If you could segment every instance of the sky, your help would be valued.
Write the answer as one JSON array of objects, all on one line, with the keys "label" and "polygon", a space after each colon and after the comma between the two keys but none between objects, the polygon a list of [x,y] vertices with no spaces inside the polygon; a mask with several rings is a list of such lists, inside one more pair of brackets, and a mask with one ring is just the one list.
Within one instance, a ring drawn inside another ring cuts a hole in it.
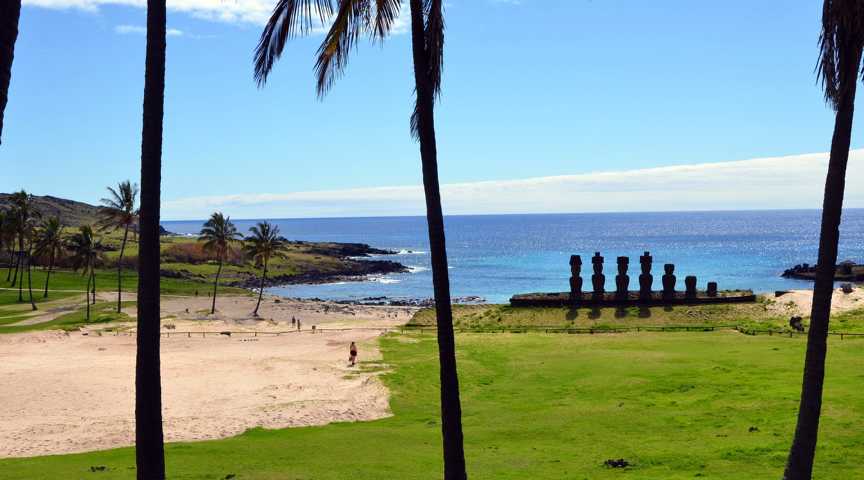
[{"label": "sky", "polygon": [[[834,113],[827,107],[815,75],[821,2],[798,0],[716,2],[617,0],[448,0],[445,10],[447,24],[443,91],[435,116],[445,214],[783,208],[819,208]],[[163,219],[198,219],[218,209],[236,218],[260,218],[423,214],[419,150],[408,129],[413,95],[410,39],[403,22],[383,45],[361,42],[346,73],[323,100],[315,95],[313,66],[320,33],[290,42],[267,85],[259,90],[252,78],[252,52],[275,0],[169,0],[163,178]],[[95,203],[106,193],[105,186],[139,177],[145,36],[145,0],[24,0],[0,155],[0,192],[20,189]],[[864,152],[855,151],[850,162],[847,206],[864,207],[864,195],[854,191],[864,178]],[[861,146],[854,128],[853,149]]]}]

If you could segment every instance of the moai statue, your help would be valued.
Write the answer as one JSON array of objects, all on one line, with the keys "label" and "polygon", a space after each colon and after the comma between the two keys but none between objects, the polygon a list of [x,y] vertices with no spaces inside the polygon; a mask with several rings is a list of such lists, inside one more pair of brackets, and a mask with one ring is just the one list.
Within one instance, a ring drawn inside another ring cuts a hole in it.
[{"label": "moai statue", "polygon": [[697,282],[697,276],[685,276],[685,297],[689,299],[696,298],[697,294],[696,288]]},{"label": "moai statue", "polygon": [[663,299],[671,299],[674,297],[675,291],[676,276],[674,274],[674,264],[665,264],[664,267],[665,274],[662,276],[663,294]]},{"label": "moai statue", "polygon": [[640,291],[639,296],[640,300],[650,300],[653,281],[653,275],[651,275],[651,271],[653,259],[649,252],[647,251],[640,257],[641,273],[639,277]]},{"label": "moai statue", "polygon": [[717,297],[717,283],[715,282],[708,282],[707,285],[707,290],[706,292],[708,297]]},{"label": "moai statue", "polygon": [[628,294],[630,278],[627,274],[629,263],[629,258],[625,256],[619,256],[617,259],[618,274],[615,279],[616,283],[616,292],[615,296],[617,300],[625,300],[628,298]]},{"label": "moai statue", "polygon": [[582,298],[582,290],[583,280],[581,277],[581,273],[582,263],[581,256],[577,255],[571,255],[569,264],[571,269],[570,286],[570,301],[580,301]]},{"label": "moai statue", "polygon": [[605,276],[602,272],[604,259],[600,254],[600,252],[595,252],[595,254],[592,258],[592,264],[594,273],[592,277],[593,295],[595,299],[603,299],[605,282]]}]

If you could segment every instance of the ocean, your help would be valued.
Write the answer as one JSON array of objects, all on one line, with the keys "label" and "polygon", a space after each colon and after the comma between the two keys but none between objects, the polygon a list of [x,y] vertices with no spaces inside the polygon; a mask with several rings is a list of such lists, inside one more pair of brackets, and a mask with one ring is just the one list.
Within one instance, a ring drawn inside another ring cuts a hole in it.
[{"label": "ocean", "polygon": [[[663,263],[675,263],[680,290],[685,276],[696,275],[700,289],[709,281],[717,281],[720,289],[751,289],[758,292],[811,287],[811,282],[781,278],[782,271],[798,263],[815,263],[817,254],[820,212],[815,210],[773,211],[496,215],[449,216],[445,220],[452,294],[459,297],[478,296],[490,302],[506,302],[512,294],[519,293],[568,290],[570,254],[582,255],[585,289],[590,288],[590,257],[598,250],[605,258],[606,289],[613,290],[617,256],[630,256],[631,289],[638,289],[639,255],[649,250],[654,258],[655,289],[659,289]],[[433,296],[425,217],[370,217],[366,218],[282,219],[270,221],[280,226],[283,235],[292,240],[357,242],[400,252],[383,258],[399,261],[411,269],[410,273],[376,276],[366,280],[318,285],[293,285],[269,288],[267,292],[290,297],[353,300],[382,296],[395,299],[425,299]],[[864,208],[844,211],[839,260],[864,261]],[[165,221],[165,229],[180,234],[197,234],[203,221]],[[238,229],[244,233],[259,220],[235,220]]]}]

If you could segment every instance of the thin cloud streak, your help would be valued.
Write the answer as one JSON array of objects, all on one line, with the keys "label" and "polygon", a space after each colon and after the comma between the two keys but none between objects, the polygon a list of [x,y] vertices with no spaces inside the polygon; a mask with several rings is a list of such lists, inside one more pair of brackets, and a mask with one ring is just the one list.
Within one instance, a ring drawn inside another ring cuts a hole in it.
[{"label": "thin cloud streak", "polygon": [[[622,211],[660,211],[821,208],[828,153],[818,153],[725,162],[671,166],[623,171],[600,172],[499,181],[484,181],[441,185],[445,213],[454,214],[605,212]],[[425,210],[422,186],[416,185],[303,192],[235,194],[222,196],[194,197],[176,199],[163,203],[163,214],[166,218],[184,219],[206,218],[213,210],[222,210],[236,218],[261,218],[414,215],[422,215]],[[864,182],[864,149],[851,151],[847,179],[846,207],[864,207],[864,195],[853,187]]]},{"label": "thin cloud streak", "polygon": [[[202,20],[227,23],[264,25],[269,18],[275,5],[275,0],[167,0],[167,8],[171,11],[185,13]],[[101,6],[125,6],[146,9],[146,0],[23,0],[23,5],[53,9],[77,9],[90,12],[99,12]],[[404,2],[400,10],[400,15],[394,22],[392,33],[397,35],[408,33],[408,6]],[[313,34],[323,34],[329,29],[329,25],[321,25],[312,31]]]}]

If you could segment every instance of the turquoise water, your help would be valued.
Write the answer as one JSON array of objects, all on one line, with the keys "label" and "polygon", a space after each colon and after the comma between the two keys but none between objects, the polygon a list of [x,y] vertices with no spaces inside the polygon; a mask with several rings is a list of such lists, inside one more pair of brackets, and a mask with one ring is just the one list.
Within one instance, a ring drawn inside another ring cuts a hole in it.
[{"label": "turquoise water", "polygon": [[[585,284],[590,286],[590,255],[599,250],[606,260],[607,289],[614,289],[615,256],[630,256],[631,289],[638,289],[639,257],[647,249],[654,257],[655,288],[659,289],[663,263],[675,263],[681,289],[685,275],[696,275],[701,289],[707,281],[717,281],[721,289],[749,288],[758,292],[811,287],[810,282],[780,278],[781,271],[797,263],[815,263],[818,246],[820,211],[778,211],[645,213],[450,216],[445,219],[453,296],[480,296],[491,302],[503,302],[515,293],[568,290],[570,254],[583,255]],[[291,219],[273,220],[289,239],[316,241],[358,242],[402,252],[398,255],[383,257],[401,262],[413,269],[411,273],[375,277],[361,282],[275,287],[270,292],[287,296],[351,300],[382,296],[393,298],[428,298],[432,296],[425,217],[379,217],[368,218]],[[839,260],[864,261],[864,209],[852,209],[844,213]],[[202,221],[163,222],[168,230],[179,233],[197,233]],[[257,220],[240,220],[235,223],[243,233]]]}]

